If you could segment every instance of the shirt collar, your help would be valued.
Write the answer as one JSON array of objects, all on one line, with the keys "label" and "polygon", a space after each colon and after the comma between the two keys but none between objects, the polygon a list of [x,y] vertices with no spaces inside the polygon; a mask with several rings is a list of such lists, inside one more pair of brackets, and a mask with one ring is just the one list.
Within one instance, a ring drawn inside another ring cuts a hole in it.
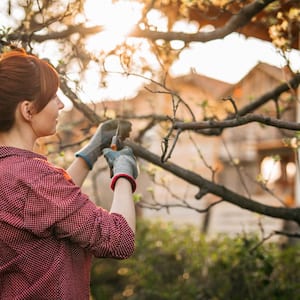
[{"label": "shirt collar", "polygon": [[6,157],[9,156],[20,156],[30,158],[38,158],[46,160],[48,159],[44,156],[35,152],[19,148],[7,146],[0,146],[0,158]]}]

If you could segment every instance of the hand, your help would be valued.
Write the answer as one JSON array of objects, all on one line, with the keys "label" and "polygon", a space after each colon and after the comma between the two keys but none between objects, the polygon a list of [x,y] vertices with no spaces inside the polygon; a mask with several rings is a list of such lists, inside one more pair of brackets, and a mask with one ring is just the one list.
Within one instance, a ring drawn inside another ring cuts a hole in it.
[{"label": "hand", "polygon": [[107,160],[108,164],[112,171],[112,180],[111,187],[113,191],[117,180],[121,177],[123,177],[130,181],[132,188],[133,193],[136,189],[136,184],[135,180],[138,175],[138,171],[137,167],[136,160],[133,153],[131,148],[125,147],[119,151],[115,151],[110,148],[103,149],[104,156]]},{"label": "hand", "polygon": [[104,148],[110,147],[112,138],[116,133],[119,125],[118,134],[118,145],[120,149],[122,146],[122,142],[130,135],[131,127],[131,122],[124,120],[120,120],[114,119],[116,120],[110,120],[106,121],[98,127],[95,133],[89,143],[83,148],[74,155],[74,156],[83,158],[86,162],[90,170],[92,169],[94,164],[97,160],[99,156],[101,156]]}]

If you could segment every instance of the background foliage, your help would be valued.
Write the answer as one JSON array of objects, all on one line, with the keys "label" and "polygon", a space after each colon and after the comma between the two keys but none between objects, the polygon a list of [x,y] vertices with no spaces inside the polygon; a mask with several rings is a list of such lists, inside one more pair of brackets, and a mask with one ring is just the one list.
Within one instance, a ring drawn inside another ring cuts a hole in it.
[{"label": "background foliage", "polygon": [[128,299],[132,300],[155,299],[195,299],[232,300],[299,299],[300,285],[300,246],[286,247],[281,243],[271,242],[260,244],[258,236],[241,234],[235,237],[221,235],[209,240],[200,234],[196,227],[188,226],[178,228],[169,223],[140,221],[138,225],[136,251],[133,257],[123,261],[103,259],[94,260],[92,271],[91,291],[94,299]]}]

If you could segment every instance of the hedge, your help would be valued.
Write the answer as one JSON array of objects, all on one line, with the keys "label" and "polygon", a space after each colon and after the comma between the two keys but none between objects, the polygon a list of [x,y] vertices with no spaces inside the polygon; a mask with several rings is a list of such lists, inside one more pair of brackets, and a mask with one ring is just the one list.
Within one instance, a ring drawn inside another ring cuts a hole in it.
[{"label": "hedge", "polygon": [[179,228],[170,223],[157,222],[153,223],[140,220],[137,226],[136,247],[135,255],[126,260],[102,259],[95,259],[91,272],[91,286],[92,300],[117,300],[121,299],[134,300],[161,300],[165,299],[180,300],[264,300],[268,299],[289,300],[295,300],[300,299],[300,247],[297,243],[291,247],[283,247],[277,242],[266,242],[260,245],[259,235],[251,234],[243,234],[233,237],[220,235],[213,239],[202,236],[194,226],[185,226]]}]

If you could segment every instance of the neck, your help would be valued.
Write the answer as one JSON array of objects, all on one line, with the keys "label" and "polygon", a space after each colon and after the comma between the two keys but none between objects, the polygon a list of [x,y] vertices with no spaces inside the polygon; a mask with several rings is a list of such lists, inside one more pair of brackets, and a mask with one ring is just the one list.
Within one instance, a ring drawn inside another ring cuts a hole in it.
[{"label": "neck", "polygon": [[33,151],[35,140],[23,130],[18,130],[14,128],[7,132],[1,133],[0,134],[0,145],[4,146],[20,148],[21,149]]}]

